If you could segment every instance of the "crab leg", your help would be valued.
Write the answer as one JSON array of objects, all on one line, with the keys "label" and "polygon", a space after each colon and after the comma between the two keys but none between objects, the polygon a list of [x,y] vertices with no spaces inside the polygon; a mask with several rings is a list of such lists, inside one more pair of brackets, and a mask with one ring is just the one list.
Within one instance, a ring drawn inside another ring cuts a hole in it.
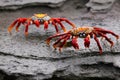
[{"label": "crab leg", "polygon": [[68,36],[65,36],[67,35],[60,37],[53,45],[54,48],[56,49],[56,48],[59,44],[60,43],[61,45],[60,41]]},{"label": "crab leg", "polygon": [[25,27],[25,34],[27,37],[28,33],[28,28],[30,24],[30,21],[28,21]]},{"label": "crab leg", "polygon": [[58,27],[54,21],[52,21],[52,23],[55,27],[57,33],[60,33],[58,31]]},{"label": "crab leg", "polygon": [[59,47],[59,48],[60,53],[62,48],[70,37],[71,36],[67,36],[64,40]]},{"label": "crab leg", "polygon": [[55,19],[56,22],[60,25],[64,32],[66,32],[66,29],[59,19]]},{"label": "crab leg", "polygon": [[75,24],[74,24],[65,18],[59,18],[60,21],[64,21],[71,25],[73,28],[76,28]]},{"label": "crab leg", "polygon": [[98,34],[105,38],[111,45],[111,47],[115,44],[105,35],[99,32]]},{"label": "crab leg", "polygon": [[109,33],[116,37],[116,39],[119,39],[119,36],[111,31],[109,31],[105,30],[106,33]]},{"label": "crab leg", "polygon": [[46,39],[46,42],[49,46],[50,41],[52,38],[61,36],[69,34],[69,32],[61,34],[59,34],[51,36],[50,37]]},{"label": "crab leg", "polygon": [[18,30],[21,24],[21,22],[18,22],[17,26],[16,27],[16,31],[18,32],[20,30]]},{"label": "crab leg", "polygon": [[66,29],[60,21],[59,23],[62,28],[65,33],[66,31]]},{"label": "crab leg", "polygon": [[18,19],[14,21],[8,28],[8,32],[11,33],[11,31],[16,23],[18,22]]},{"label": "crab leg", "polygon": [[101,28],[94,27],[94,28],[96,31],[104,33],[104,34],[109,33],[116,37],[116,39],[119,39],[119,36],[113,32],[108,30],[105,30]]},{"label": "crab leg", "polygon": [[97,38],[96,34],[94,34],[94,39],[96,42],[99,49],[100,54],[102,54],[102,48],[98,39]]}]

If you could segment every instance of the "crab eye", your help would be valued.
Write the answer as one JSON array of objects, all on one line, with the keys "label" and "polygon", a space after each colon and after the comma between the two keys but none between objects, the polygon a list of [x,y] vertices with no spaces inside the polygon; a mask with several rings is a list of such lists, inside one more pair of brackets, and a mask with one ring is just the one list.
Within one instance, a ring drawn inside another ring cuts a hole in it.
[{"label": "crab eye", "polygon": [[47,21],[51,19],[49,16],[46,16],[42,19],[46,21]]},{"label": "crab eye", "polygon": [[39,22],[42,23],[45,21],[42,19],[38,19]]},{"label": "crab eye", "polygon": [[81,38],[85,38],[87,34],[86,35],[83,31],[82,33],[79,33],[79,37]]}]

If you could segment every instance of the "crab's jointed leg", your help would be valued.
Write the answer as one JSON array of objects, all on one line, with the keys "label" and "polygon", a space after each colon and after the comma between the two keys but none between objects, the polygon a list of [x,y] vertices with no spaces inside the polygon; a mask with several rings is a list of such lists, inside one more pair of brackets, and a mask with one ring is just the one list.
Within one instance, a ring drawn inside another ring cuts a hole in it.
[{"label": "crab's jointed leg", "polygon": [[96,34],[94,34],[94,39],[96,42],[99,49],[100,54],[102,54],[102,48],[98,39]]},{"label": "crab's jointed leg", "polygon": [[60,21],[64,21],[71,25],[73,28],[76,28],[75,24],[74,24],[65,18],[60,18]]},{"label": "crab's jointed leg", "polygon": [[51,39],[57,37],[63,36],[67,34],[71,34],[68,32],[66,33],[58,34],[51,36],[48,38],[46,40],[47,45],[49,45]]}]

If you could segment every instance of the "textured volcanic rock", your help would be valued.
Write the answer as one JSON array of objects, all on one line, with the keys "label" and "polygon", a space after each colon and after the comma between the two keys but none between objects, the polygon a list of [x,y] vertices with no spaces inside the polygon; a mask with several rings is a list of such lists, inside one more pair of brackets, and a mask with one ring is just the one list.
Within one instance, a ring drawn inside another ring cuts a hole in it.
[{"label": "textured volcanic rock", "polygon": [[[119,80],[120,78],[120,38],[117,42],[116,40],[113,36],[109,35],[106,35],[114,41],[114,45],[111,49],[109,43],[104,40],[104,38],[101,42],[101,45],[103,49],[103,54],[101,55],[100,56],[99,51],[95,41],[91,38],[91,44],[89,49],[84,48],[83,43],[83,39],[79,39],[78,42],[80,46],[80,50],[76,50],[75,51],[73,47],[65,48],[60,54],[59,52],[54,50],[52,46],[52,44],[54,41],[53,39],[50,46],[47,46],[44,41],[49,36],[55,33],[55,28],[51,25],[49,25],[49,27],[48,31],[44,31],[43,25],[40,26],[40,28],[36,28],[33,24],[29,28],[29,34],[26,38],[24,35],[24,27],[22,24],[20,27],[19,32],[16,32],[14,28],[11,35],[7,32],[7,28],[10,23],[18,17],[25,17],[32,16],[33,13],[45,11],[43,12],[45,12],[52,16],[70,16],[71,18],[70,12],[71,12],[69,9],[64,12],[58,12],[61,10],[52,11],[51,12],[49,8],[42,9],[41,7],[41,11],[40,10],[36,8],[32,8],[32,9],[27,8],[22,10],[10,12],[4,11],[0,13],[0,18],[1,16],[0,23],[0,75],[0,80],[81,80],[79,79],[86,80],[96,80],[94,79],[101,80]],[[91,15],[87,13],[86,14],[80,13],[81,11],[77,13],[73,10],[72,10],[73,15],[78,14],[83,16],[79,17],[77,16],[73,16],[71,17],[76,17],[74,19],[68,18],[68,19],[76,24],[76,26],[81,26],[85,25],[90,26],[96,26],[110,30],[120,35],[120,19],[119,8],[114,8],[116,9],[107,14]],[[72,28],[67,24],[63,22],[67,29],[68,29]],[[69,8],[72,9],[74,8]],[[77,12],[79,11],[78,9]],[[66,14],[64,13],[67,12]]]},{"label": "textured volcanic rock", "polygon": [[16,9],[27,6],[32,6],[35,5],[33,6],[38,5],[46,5],[52,7],[60,7],[63,3],[65,0],[0,0],[0,9]]},{"label": "textured volcanic rock", "polygon": [[116,0],[89,0],[89,2],[85,5],[90,8],[91,8],[90,11],[93,12],[109,12],[107,11],[111,9],[113,4],[115,1]]},{"label": "textured volcanic rock", "polygon": [[[64,79],[65,77],[69,79],[72,76],[73,79],[77,78],[79,79],[83,77],[92,77],[105,78],[114,79],[119,78],[120,74],[119,70],[120,64],[120,54],[119,56],[120,48],[120,40],[116,41],[113,36],[109,36],[115,43],[115,44],[111,49],[110,46],[104,40],[101,42],[103,49],[103,54],[101,55],[100,56],[99,51],[96,44],[92,38],[91,42],[91,46],[90,49],[85,49],[83,46],[83,39],[79,39],[79,43],[81,48],[80,50],[76,51],[72,48],[68,48],[64,49],[62,53],[57,52],[59,51],[53,51],[55,50],[51,47],[47,46],[44,41],[48,36],[52,35],[54,30],[53,27],[49,26],[49,31],[45,32],[44,32],[42,26],[40,29],[36,29],[36,27],[32,26],[30,27],[29,32],[29,36],[25,37],[23,33],[23,27],[21,25],[20,32],[16,33],[13,30],[13,34],[10,36],[6,31],[0,32],[0,65],[1,75],[6,75],[3,80],[5,80],[5,77],[10,76],[14,76],[15,79],[12,80],[41,80],[51,78],[54,76],[63,78]],[[97,26],[111,30],[117,33],[118,34],[120,34],[120,29],[118,25],[119,24],[113,24],[113,22],[109,23],[109,20],[104,20],[106,21],[102,23],[107,25],[105,26]],[[92,25],[93,22],[83,21],[80,20],[72,20],[72,22],[79,23],[79,21],[82,23],[86,23],[87,24]],[[115,26],[113,29],[113,25]],[[108,26],[110,27],[105,27]]]}]

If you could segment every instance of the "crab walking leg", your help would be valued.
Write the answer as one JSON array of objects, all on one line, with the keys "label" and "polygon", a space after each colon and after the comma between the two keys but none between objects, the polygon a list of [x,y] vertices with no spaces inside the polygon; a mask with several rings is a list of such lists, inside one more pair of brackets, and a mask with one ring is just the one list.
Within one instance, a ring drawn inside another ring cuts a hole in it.
[{"label": "crab walking leg", "polygon": [[67,36],[64,40],[59,47],[59,51],[61,52],[61,50],[67,41],[70,37],[71,36]]},{"label": "crab walking leg", "polygon": [[48,28],[48,21],[45,21],[44,24],[44,30],[47,30]]},{"label": "crab walking leg", "polygon": [[66,29],[59,19],[54,20],[60,25],[64,32],[66,32]]},{"label": "crab walking leg", "polygon": [[60,22],[59,23],[65,33],[67,31],[63,24]]},{"label": "crab walking leg", "polygon": [[[60,45],[61,44],[60,41],[67,37],[66,35],[61,37],[53,44],[53,46],[56,50],[56,47]],[[60,43],[60,44],[59,45],[59,43]]]},{"label": "crab walking leg", "polygon": [[64,21],[71,25],[73,28],[76,28],[75,24],[74,24],[65,18],[60,18],[60,21]]},{"label": "crab walking leg", "polygon": [[[26,20],[27,20],[27,18],[19,18],[17,19],[8,27],[8,32],[10,32],[11,33],[11,31],[13,28],[17,24],[17,26],[16,26],[16,31],[18,31],[18,29],[21,23],[25,23]],[[18,24],[17,23],[18,23]]]},{"label": "crab walking leg", "polygon": [[94,39],[96,42],[99,49],[100,54],[102,54],[102,48],[98,39],[95,33],[94,35]]},{"label": "crab walking leg", "polygon": [[60,33],[58,31],[58,27],[54,21],[52,21],[52,23],[55,27],[57,33]]},{"label": "crab walking leg", "polygon": [[21,22],[18,22],[17,26],[16,27],[16,31],[18,32],[20,30],[18,30],[21,24]]},{"label": "crab walking leg", "polygon": [[109,33],[116,37],[116,39],[119,39],[119,36],[113,32],[111,31],[107,31],[106,29],[106,33]]},{"label": "crab walking leg", "polygon": [[62,36],[67,34],[71,34],[68,32],[67,33],[59,34],[51,36],[48,38],[46,40],[47,45],[49,45],[51,39],[57,37]]},{"label": "crab walking leg", "polygon": [[8,28],[8,32],[11,33],[11,31],[16,23],[19,21],[17,20],[15,20]]},{"label": "crab walking leg", "polygon": [[28,33],[28,28],[30,24],[30,22],[29,20],[25,27],[25,34],[27,37]]},{"label": "crab walking leg", "polygon": [[99,28],[93,27],[97,30],[95,31],[101,32],[105,34],[109,33],[110,34],[116,37],[116,39],[119,39],[119,35],[118,35],[111,31],[107,30],[103,30],[102,28]]},{"label": "crab walking leg", "polygon": [[105,34],[98,32],[98,34],[105,38],[111,45],[111,48],[114,44],[113,41],[110,40]]}]

